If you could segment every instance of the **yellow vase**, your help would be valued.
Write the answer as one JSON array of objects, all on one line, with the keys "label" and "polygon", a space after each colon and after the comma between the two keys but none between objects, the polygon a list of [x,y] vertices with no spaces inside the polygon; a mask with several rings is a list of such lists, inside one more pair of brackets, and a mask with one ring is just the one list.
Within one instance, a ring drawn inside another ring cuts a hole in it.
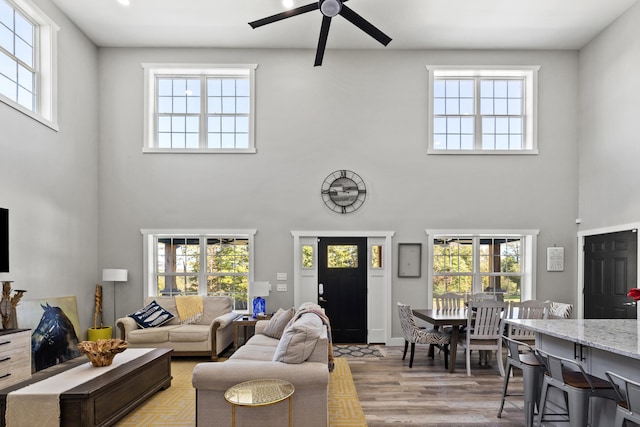
[{"label": "yellow vase", "polygon": [[99,328],[88,328],[88,341],[96,341],[99,339],[112,339],[112,326],[106,326]]}]

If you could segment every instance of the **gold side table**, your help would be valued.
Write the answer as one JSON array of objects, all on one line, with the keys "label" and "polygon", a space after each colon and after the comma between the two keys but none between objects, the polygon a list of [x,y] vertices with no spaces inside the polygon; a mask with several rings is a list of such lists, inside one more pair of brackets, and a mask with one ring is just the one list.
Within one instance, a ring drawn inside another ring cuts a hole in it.
[{"label": "gold side table", "polygon": [[255,407],[272,405],[280,402],[284,400],[288,400],[288,411],[289,427],[292,427],[292,397],[296,388],[290,382],[276,379],[258,379],[240,383],[229,388],[224,395],[225,400],[231,404],[232,408],[232,427],[235,427],[235,412],[237,406]]}]

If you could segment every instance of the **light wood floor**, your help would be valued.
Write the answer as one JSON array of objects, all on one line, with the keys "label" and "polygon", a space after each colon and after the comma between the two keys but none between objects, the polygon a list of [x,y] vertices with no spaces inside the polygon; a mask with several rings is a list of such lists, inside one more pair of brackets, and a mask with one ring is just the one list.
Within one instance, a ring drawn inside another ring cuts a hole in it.
[{"label": "light wood floor", "polygon": [[[369,427],[384,426],[390,424],[420,426],[524,426],[524,418],[521,397],[510,397],[517,407],[507,402],[501,418],[496,418],[500,403],[503,381],[499,373],[495,357],[490,368],[480,368],[478,361],[478,351],[472,352],[472,376],[467,378],[464,351],[459,351],[457,357],[456,372],[451,374],[444,369],[443,353],[436,352],[434,361],[427,357],[427,346],[416,346],[413,368],[409,369],[409,355],[402,361],[402,347],[382,347],[386,357],[374,358],[352,358],[348,359],[363,410]],[[522,379],[519,375],[510,379],[509,392],[522,392]]]}]

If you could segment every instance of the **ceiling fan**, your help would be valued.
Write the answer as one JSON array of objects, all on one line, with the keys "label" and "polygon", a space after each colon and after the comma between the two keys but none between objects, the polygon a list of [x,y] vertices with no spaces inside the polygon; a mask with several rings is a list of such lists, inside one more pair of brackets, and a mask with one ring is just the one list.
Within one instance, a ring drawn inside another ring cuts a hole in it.
[{"label": "ceiling fan", "polygon": [[254,29],[258,27],[319,9],[323,16],[318,44],[314,66],[320,66],[322,63],[331,21],[334,16],[340,15],[385,46],[389,44],[392,39],[362,17],[351,9],[344,5],[347,0],[319,0],[319,1],[248,23]]}]

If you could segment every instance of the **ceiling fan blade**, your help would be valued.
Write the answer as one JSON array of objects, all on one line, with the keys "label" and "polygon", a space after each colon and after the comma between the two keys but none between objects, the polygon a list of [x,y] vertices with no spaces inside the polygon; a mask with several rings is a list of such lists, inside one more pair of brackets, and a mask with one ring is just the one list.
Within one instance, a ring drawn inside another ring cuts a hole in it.
[{"label": "ceiling fan blade", "polygon": [[310,4],[296,8],[280,13],[261,19],[248,23],[254,29],[261,26],[282,20],[290,17],[295,16],[316,10],[320,7],[318,1]]},{"label": "ceiling fan blade", "polygon": [[328,36],[330,26],[332,17],[323,16],[320,34],[318,44],[314,66],[321,66],[322,64],[323,58]]},{"label": "ceiling fan blade", "polygon": [[361,16],[351,9],[343,4],[340,13],[343,17],[378,41],[385,46],[386,46],[390,43],[392,39],[377,28]]}]

